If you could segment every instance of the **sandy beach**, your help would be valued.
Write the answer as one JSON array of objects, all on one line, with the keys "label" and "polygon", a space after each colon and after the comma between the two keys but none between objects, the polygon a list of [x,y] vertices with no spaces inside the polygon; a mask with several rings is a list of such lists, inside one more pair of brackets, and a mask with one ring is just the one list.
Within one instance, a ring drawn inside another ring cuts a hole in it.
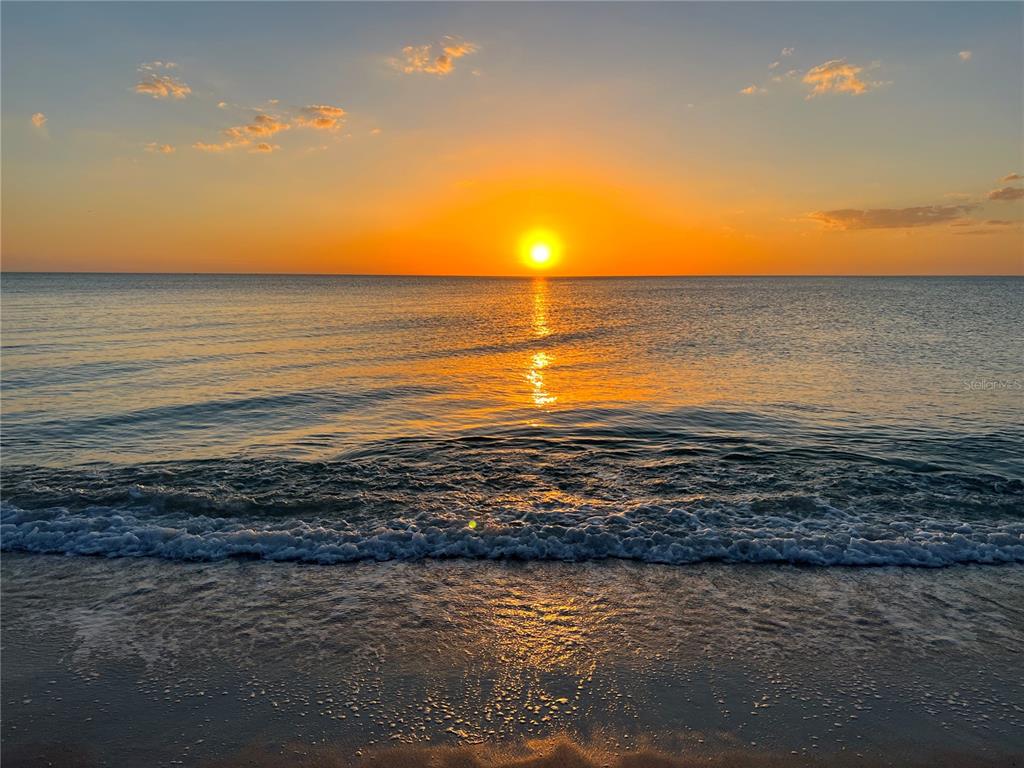
[{"label": "sandy beach", "polygon": [[1017,765],[1024,750],[1024,690],[1019,677],[1019,650],[1024,639],[1024,570],[1018,566],[940,569],[842,569],[705,565],[682,568],[609,562],[596,564],[449,562],[363,564],[324,567],[237,561],[200,564],[147,560],[5,555],[3,566],[4,765],[134,766],[146,765],[259,766],[433,765],[437,766],[944,765]]}]

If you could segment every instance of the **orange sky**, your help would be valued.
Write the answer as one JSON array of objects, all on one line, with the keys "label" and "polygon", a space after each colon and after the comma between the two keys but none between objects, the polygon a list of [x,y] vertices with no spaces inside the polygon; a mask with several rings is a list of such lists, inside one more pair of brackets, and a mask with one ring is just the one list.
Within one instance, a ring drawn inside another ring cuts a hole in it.
[{"label": "orange sky", "polygon": [[[1021,5],[875,5],[870,19],[850,6],[649,5],[624,16],[615,6],[492,6],[477,4],[405,6],[402,14],[361,4],[250,5],[229,45],[218,45],[207,30],[229,11],[219,6],[119,6],[87,3],[72,6],[9,6],[3,30],[3,270],[262,272],[503,275],[528,273],[519,251],[524,233],[543,227],[562,245],[549,274],[1018,274],[1024,272]],[[136,37],[79,34],[116,23]],[[280,56],[260,58],[270,41]]]}]

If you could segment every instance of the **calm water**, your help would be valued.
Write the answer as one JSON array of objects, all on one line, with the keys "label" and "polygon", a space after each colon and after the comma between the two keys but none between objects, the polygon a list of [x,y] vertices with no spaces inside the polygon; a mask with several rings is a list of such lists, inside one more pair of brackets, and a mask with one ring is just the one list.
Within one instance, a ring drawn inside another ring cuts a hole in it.
[{"label": "calm water", "polygon": [[854,565],[1024,562],[1024,281],[1016,279],[562,279],[514,280],[306,277],[7,275],[3,277],[3,549],[202,560],[239,556],[327,563],[364,559],[505,558],[536,560],[624,559],[677,564],[710,560]]}]

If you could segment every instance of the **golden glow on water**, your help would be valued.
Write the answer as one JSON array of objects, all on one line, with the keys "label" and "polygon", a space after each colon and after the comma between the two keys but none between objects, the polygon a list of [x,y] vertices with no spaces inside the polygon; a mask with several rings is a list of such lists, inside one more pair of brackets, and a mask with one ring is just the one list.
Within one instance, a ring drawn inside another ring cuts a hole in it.
[{"label": "golden glow on water", "polygon": [[[546,351],[541,350],[533,353],[529,361],[526,378],[532,388],[532,400],[535,406],[542,407],[553,404],[557,401],[557,397],[549,392],[546,385],[544,371],[553,362],[553,356]],[[552,334],[547,320],[548,287],[547,280],[539,278],[532,283],[533,306],[532,329],[533,335],[540,340]]]},{"label": "golden glow on water", "polygon": [[532,284],[533,311],[532,322],[532,330],[535,337],[543,338],[551,334],[551,330],[547,322],[548,302],[548,284],[544,278],[536,278]]},{"label": "golden glow on water", "polygon": [[557,402],[557,397],[549,393],[546,389],[543,370],[551,364],[551,357],[545,352],[538,352],[532,356],[529,370],[526,377],[533,389],[532,397],[534,404],[541,407]]},{"label": "golden glow on water", "polygon": [[[536,275],[527,280],[460,281],[300,278],[7,277],[7,285],[26,287],[4,294],[5,371],[24,371],[30,386],[9,387],[3,413],[11,424],[29,431],[38,415],[53,409],[71,426],[50,441],[22,441],[49,461],[56,444],[63,460],[109,462],[212,458],[235,452],[324,458],[370,442],[400,437],[533,424],[544,429],[570,423],[600,423],[605,413],[654,414],[716,402],[743,403],[748,409],[792,400],[828,408],[840,399],[863,412],[884,413],[915,405],[926,382],[916,378],[920,369],[892,366],[891,384],[879,391],[876,376],[855,361],[830,353],[844,315],[823,300],[797,311],[785,296],[761,304],[731,282],[570,280]],[[1010,390],[973,391],[969,400],[955,395],[963,379],[946,379],[942,407],[967,413],[982,405],[1010,413],[1016,403]],[[209,404],[226,404],[247,416],[236,421],[211,418],[200,427],[182,425]],[[747,337],[768,333],[790,356],[741,353]],[[98,387],[66,385],[80,368],[101,371]],[[60,304],[49,305],[38,298],[66,283]],[[146,430],[121,426],[145,418]],[[55,334],[68,344],[53,349]],[[98,435],[93,421],[109,424]]]}]

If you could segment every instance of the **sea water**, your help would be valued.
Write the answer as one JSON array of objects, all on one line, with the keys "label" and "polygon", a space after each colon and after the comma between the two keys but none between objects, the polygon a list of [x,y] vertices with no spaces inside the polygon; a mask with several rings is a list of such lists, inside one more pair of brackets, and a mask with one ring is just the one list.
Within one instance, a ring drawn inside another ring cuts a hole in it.
[{"label": "sea water", "polygon": [[210,561],[237,556],[316,563],[453,558],[584,561],[612,558],[679,565],[704,561],[862,566],[1024,562],[1024,280],[1009,278],[476,279],[284,276],[12,274],[3,278],[3,550]]}]

